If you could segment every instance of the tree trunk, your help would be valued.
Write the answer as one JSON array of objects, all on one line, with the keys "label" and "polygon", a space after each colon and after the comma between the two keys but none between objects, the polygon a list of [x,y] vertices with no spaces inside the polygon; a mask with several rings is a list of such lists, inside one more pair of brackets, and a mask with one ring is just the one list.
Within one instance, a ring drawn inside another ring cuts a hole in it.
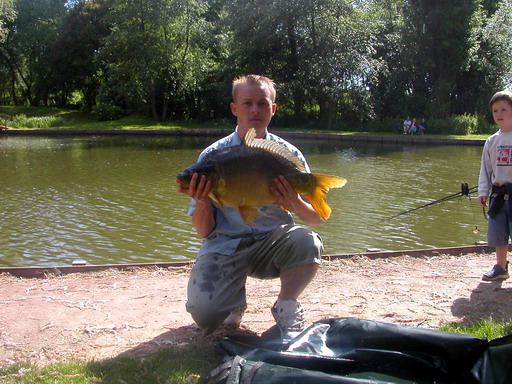
[{"label": "tree trunk", "polygon": [[151,110],[153,119],[158,120],[158,114],[156,104],[156,98],[154,94],[152,94],[151,99]]},{"label": "tree trunk", "polygon": [[161,113],[162,120],[166,120],[168,116],[167,116],[168,114],[169,98],[165,96],[164,95],[162,106],[162,115]]}]

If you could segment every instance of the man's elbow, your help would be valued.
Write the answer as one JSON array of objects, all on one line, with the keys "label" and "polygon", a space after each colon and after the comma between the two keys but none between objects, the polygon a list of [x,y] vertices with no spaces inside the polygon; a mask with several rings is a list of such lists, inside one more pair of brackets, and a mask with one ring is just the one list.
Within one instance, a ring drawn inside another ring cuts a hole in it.
[{"label": "man's elbow", "polygon": [[200,238],[205,239],[209,236],[211,232],[207,233],[207,232],[196,231],[197,234]]},{"label": "man's elbow", "polygon": [[196,233],[200,238],[204,239],[210,236],[214,229],[214,226],[210,227],[196,227]]}]

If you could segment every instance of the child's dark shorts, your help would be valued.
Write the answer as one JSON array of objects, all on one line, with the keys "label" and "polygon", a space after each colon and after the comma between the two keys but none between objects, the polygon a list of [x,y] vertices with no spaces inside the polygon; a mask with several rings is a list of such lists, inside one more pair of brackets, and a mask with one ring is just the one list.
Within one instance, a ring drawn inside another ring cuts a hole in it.
[{"label": "child's dark shorts", "polygon": [[494,218],[488,217],[488,228],[487,237],[488,245],[492,247],[496,247],[501,246],[508,245],[511,233],[512,223],[512,217],[509,217],[508,206],[508,201],[506,201],[505,204],[496,211]]}]

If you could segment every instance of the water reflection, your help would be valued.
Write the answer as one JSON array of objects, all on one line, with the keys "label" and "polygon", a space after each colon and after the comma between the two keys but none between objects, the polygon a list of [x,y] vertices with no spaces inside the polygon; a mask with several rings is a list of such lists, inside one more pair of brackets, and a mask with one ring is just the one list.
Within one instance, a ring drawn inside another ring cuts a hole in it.
[{"label": "water reflection", "polygon": [[[81,258],[92,264],[192,260],[201,245],[187,215],[188,199],[175,191],[174,176],[197,158],[201,149],[211,142],[213,138],[153,137],[134,138],[108,137],[64,138],[0,137],[0,203],[2,207],[0,214],[0,265],[7,266],[70,264],[74,259]],[[476,199],[459,199],[408,214],[396,219],[388,219],[392,215],[458,191],[461,182],[466,181],[472,186],[476,183],[480,160],[481,147],[441,146],[437,147],[373,145],[366,143],[359,145],[295,139],[294,144],[303,150],[314,172],[339,175],[349,179],[346,187],[329,191],[328,201],[333,210],[332,217],[317,229],[325,241],[327,254],[358,252],[374,247],[391,250],[466,245],[485,239],[486,223]],[[472,233],[476,225],[481,229],[479,234]]]}]

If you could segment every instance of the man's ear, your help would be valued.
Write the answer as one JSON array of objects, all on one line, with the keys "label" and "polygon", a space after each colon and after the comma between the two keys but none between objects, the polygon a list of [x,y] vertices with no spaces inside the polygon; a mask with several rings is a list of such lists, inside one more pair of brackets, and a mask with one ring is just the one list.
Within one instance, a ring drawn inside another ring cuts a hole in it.
[{"label": "man's ear", "polygon": [[274,103],[272,105],[272,116],[274,115],[277,109],[277,105],[278,104]]},{"label": "man's ear", "polygon": [[236,116],[237,116],[236,104],[233,102],[230,103],[230,108],[233,115]]}]

